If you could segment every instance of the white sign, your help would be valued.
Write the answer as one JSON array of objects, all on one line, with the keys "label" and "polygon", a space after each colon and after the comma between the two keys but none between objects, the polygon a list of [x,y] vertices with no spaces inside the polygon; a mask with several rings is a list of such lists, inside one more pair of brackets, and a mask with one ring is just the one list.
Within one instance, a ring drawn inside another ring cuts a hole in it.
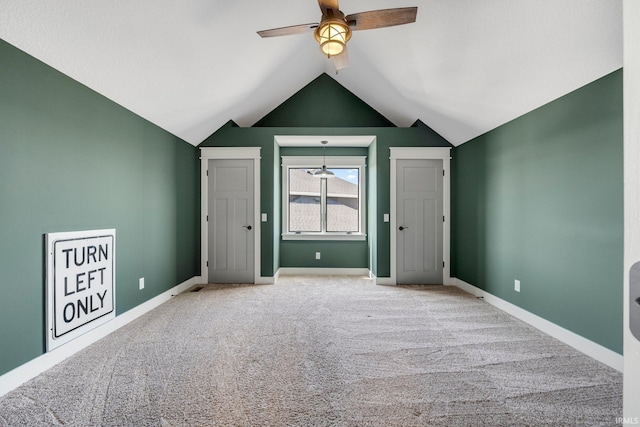
[{"label": "white sign", "polygon": [[74,232],[47,233],[47,352],[104,323],[115,317],[115,229]]}]

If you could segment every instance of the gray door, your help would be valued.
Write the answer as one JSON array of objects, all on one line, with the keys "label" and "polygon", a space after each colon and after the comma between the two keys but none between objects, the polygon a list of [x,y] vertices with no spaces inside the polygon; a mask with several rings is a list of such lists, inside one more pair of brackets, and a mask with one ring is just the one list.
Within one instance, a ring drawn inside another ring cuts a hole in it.
[{"label": "gray door", "polygon": [[396,273],[396,280],[398,284],[442,284],[443,270],[442,240],[443,236],[443,191],[442,187],[443,171],[442,160],[397,160],[396,199],[396,216],[397,220],[396,239],[397,246]]},{"label": "gray door", "polygon": [[254,283],[254,164],[254,159],[228,160],[219,160],[215,159],[208,162],[208,259],[209,283]]}]

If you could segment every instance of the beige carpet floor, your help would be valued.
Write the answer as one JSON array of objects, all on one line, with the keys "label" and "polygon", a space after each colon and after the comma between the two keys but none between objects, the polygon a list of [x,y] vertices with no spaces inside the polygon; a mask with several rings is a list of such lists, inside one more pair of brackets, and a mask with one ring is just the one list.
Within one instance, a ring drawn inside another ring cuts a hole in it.
[{"label": "beige carpet floor", "polygon": [[370,280],[339,277],[282,277],[277,284],[260,286],[209,285],[196,292],[185,292],[8,394],[0,399],[0,426],[491,426],[613,426],[622,414],[622,375],[457,288],[432,286],[396,287],[376,286]]}]

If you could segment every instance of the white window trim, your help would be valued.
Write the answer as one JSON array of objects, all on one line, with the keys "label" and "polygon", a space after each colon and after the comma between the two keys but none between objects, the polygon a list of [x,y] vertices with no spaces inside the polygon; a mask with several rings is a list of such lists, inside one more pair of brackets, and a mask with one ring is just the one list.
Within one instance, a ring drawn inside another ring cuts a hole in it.
[{"label": "white window trim", "polygon": [[289,168],[313,167],[320,168],[325,158],[322,156],[282,156],[282,240],[322,240],[345,241],[359,241],[366,240],[366,156],[326,156],[327,168],[350,168],[359,169],[360,177],[359,193],[360,229],[359,233],[322,232],[316,233],[311,232],[295,233],[288,232],[289,217],[288,188]]}]

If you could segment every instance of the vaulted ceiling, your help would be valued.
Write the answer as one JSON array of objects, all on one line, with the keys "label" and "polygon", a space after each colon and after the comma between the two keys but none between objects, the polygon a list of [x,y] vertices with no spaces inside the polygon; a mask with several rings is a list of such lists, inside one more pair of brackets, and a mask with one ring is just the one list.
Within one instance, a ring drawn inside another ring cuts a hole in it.
[{"label": "vaulted ceiling", "polygon": [[195,146],[229,120],[248,127],[322,73],[327,73],[398,126],[408,126],[419,119],[457,146],[607,74],[622,67],[622,0],[341,0],[340,9],[347,14],[369,10],[418,5],[417,23],[382,29],[355,32],[349,44],[350,67],[336,75],[332,62],[322,55],[312,33],[265,39],[255,34],[258,30],[319,21],[320,11],[316,0],[234,1],[206,0],[68,0],[62,1],[0,0],[0,34],[1,38]]}]

